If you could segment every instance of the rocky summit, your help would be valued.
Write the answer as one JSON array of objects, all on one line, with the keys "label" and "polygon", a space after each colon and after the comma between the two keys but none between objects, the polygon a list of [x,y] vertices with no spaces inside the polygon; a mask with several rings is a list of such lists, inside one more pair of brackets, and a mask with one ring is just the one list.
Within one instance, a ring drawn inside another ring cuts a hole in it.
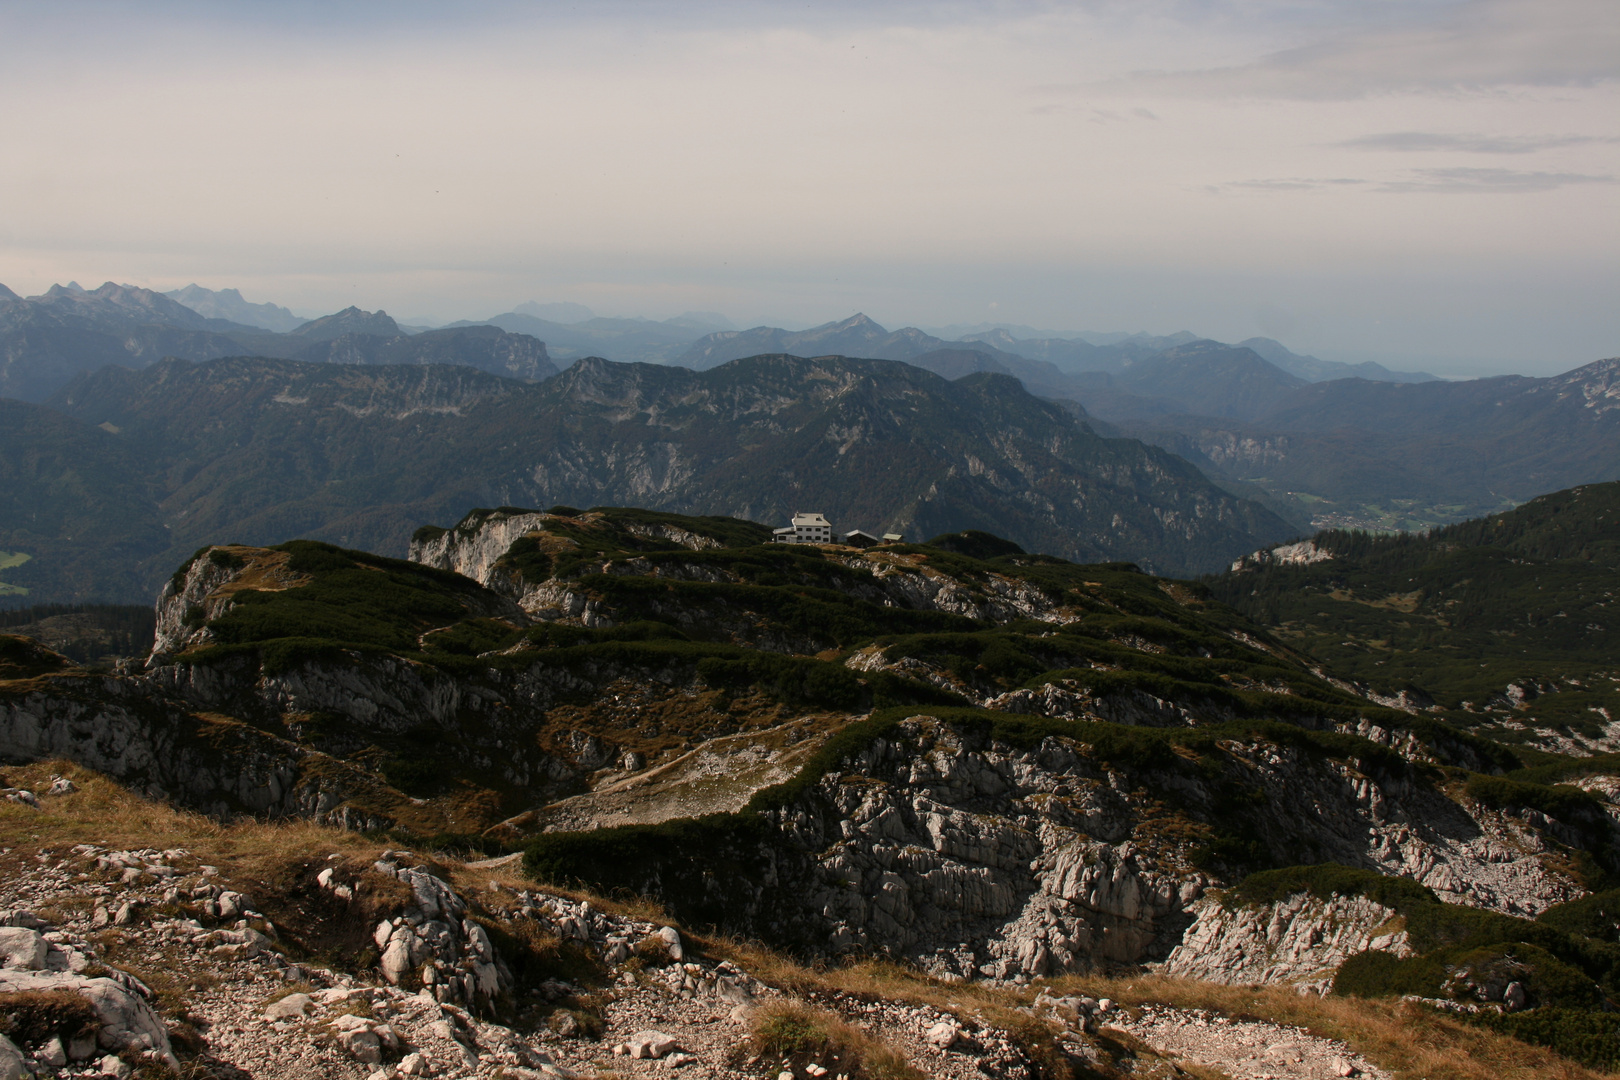
[{"label": "rocky summit", "polygon": [[163,586],[150,653],[90,668],[23,636],[0,639],[0,1076],[389,1077],[686,1076],[740,1077],[1246,1077],[1580,1075],[1620,1062],[1610,998],[1620,989],[1619,770],[1606,755],[1564,758],[1367,678],[1348,677],[1192,582],[1155,577],[1128,563],[1069,563],[975,531],[865,545],[773,543],[771,527],[730,517],[556,506],[488,508],[417,529],[406,560],[309,540],[202,547]]}]

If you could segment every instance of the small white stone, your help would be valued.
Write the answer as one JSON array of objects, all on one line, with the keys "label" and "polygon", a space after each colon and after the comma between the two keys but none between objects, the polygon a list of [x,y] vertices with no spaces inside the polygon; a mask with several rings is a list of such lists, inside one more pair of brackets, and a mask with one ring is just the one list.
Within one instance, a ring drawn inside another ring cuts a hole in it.
[{"label": "small white stone", "polygon": [[54,1035],[42,1048],[39,1052],[39,1059],[45,1064],[54,1068],[59,1068],[67,1064],[68,1056],[60,1037]]},{"label": "small white stone", "polygon": [[266,1006],[263,1014],[270,1019],[302,1019],[315,1004],[309,995],[301,993],[292,993]]}]

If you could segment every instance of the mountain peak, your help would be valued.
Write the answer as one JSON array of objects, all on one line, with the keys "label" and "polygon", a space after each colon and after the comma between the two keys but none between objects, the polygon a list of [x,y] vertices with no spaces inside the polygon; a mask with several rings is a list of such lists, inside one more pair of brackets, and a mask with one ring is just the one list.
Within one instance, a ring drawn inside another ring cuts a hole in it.
[{"label": "mountain peak", "polygon": [[382,310],[368,312],[352,305],[346,309],[305,323],[289,333],[318,341],[328,341],[347,334],[362,334],[383,337],[395,337],[402,333],[397,323]]},{"label": "mountain peak", "polygon": [[880,334],[887,334],[888,330],[861,312],[859,312],[844,321],[827,324],[825,328],[840,331],[859,329],[864,329]]}]

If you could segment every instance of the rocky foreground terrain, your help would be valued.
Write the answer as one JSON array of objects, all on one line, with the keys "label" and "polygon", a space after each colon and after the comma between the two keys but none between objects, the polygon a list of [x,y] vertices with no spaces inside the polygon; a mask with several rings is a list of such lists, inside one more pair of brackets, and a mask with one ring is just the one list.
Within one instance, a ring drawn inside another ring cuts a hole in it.
[{"label": "rocky foreground terrain", "polygon": [[28,639],[0,640],[0,821],[0,1012],[24,1070],[233,1076],[700,1075],[751,1077],[1475,1076],[1475,1059],[1567,1076],[1620,1061],[1617,893],[1620,767],[1605,759],[1534,758],[1330,674],[1188,584],[1117,565],[1077,566],[974,533],[866,549],[762,545],[760,527],[728,519],[560,508],[477,512],[452,528],[421,529],[409,562],[308,542],[203,548],[164,588],[151,655],[109,671],[82,667]]},{"label": "rocky foreground terrain", "polygon": [[[0,827],[13,845],[0,854],[0,1010],[10,1029],[0,1048],[0,1076],[432,1077],[828,1076],[1037,1077],[1063,1063],[1088,1075],[1174,1077],[1206,1065],[1234,1078],[1389,1076],[1350,1044],[1300,1028],[1159,1003],[1132,1007],[1061,985],[994,991],[889,972],[888,995],[871,992],[883,972],[822,977],[758,949],[679,930],[655,912],[536,886],[511,872],[511,859],[443,862],[373,845],[351,832],[247,823],[227,828],[138,799],[100,777],[65,766],[71,780],[35,767],[0,772],[13,798],[0,808]],[[93,831],[166,840],[189,834],[197,848],[119,848],[71,840]],[[369,949],[352,943],[372,922]]]}]

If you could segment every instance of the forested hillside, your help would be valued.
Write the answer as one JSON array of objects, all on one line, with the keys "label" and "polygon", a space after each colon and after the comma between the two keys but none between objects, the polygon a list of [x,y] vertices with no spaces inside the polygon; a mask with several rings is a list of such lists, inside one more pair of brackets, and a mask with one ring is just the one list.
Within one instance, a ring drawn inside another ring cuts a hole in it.
[{"label": "forested hillside", "polygon": [[799,510],[826,512],[840,528],[927,535],[976,527],[1003,533],[1028,549],[1088,560],[1123,559],[1169,574],[1205,571],[1297,531],[1266,508],[1223,491],[1182,459],[1132,440],[1102,438],[1066,409],[1031,395],[1013,378],[980,373],[953,383],[916,367],[891,361],[776,357],[742,360],[708,371],[586,359],[542,384],[503,378],[464,366],[344,364],[239,357],[199,365],[171,359],[137,371],[112,366],[82,379],[43,406],[0,402],[19,419],[1,438],[18,451],[0,465],[16,477],[14,514],[0,522],[0,550],[29,558],[0,574],[31,601],[147,601],[172,567],[199,545],[222,539],[261,545],[305,536],[401,556],[420,521],[455,519],[476,505],[632,504],[676,512],[721,513],[777,525]]},{"label": "forested hillside", "polygon": [[1307,544],[1269,553],[1209,582],[1217,596],[1326,662],[1331,669],[1389,692],[1413,689],[1446,709],[1509,725],[1500,735],[1511,738],[1526,715],[1567,734],[1603,740],[1620,713],[1616,676],[1620,676],[1620,482],[1582,486],[1535,499],[1512,511],[1419,534],[1380,535],[1349,531],[1322,532]]}]

